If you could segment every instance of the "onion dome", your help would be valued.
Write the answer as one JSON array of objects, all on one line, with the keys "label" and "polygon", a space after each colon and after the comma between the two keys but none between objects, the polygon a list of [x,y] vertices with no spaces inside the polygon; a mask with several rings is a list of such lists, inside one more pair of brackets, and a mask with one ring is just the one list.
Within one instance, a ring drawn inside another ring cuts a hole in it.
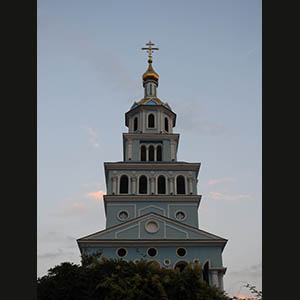
[{"label": "onion dome", "polygon": [[147,82],[145,81],[151,80],[155,81],[157,84],[158,85],[159,76],[154,70],[152,66],[152,60],[150,57],[148,60],[149,65],[147,70],[143,75],[142,77],[143,81],[143,85]]}]

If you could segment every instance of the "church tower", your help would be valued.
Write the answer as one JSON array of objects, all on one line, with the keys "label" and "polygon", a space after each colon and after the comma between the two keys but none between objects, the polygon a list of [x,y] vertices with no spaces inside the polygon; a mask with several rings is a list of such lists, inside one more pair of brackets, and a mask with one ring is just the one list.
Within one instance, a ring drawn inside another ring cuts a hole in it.
[{"label": "church tower", "polygon": [[81,254],[89,255],[94,254],[108,258],[136,261],[144,258],[166,268],[178,268],[182,269],[190,262],[197,262],[202,265],[203,277],[210,285],[214,285],[223,290],[223,276],[226,270],[223,266],[222,259],[222,253],[227,240],[198,228],[198,210],[202,196],[197,194],[197,179],[201,163],[190,163],[176,160],[179,140],[179,133],[172,133],[176,123],[176,115],[172,110],[169,104],[159,99],[157,95],[159,76],[154,70],[152,64],[152,53],[159,48],[153,48],[154,44],[150,40],[146,48],[141,48],[148,51],[148,67],[142,78],[144,90],[144,97],[139,101],[134,103],[125,115],[125,124],[128,128],[128,132],[123,134],[123,162],[104,162],[107,193],[104,197],[104,202],[106,218],[106,229],[89,235],[77,240]]}]

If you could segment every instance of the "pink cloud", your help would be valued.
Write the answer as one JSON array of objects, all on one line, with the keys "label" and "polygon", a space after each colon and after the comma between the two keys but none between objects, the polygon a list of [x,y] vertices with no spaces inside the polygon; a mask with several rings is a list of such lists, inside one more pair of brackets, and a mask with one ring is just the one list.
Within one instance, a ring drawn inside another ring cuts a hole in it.
[{"label": "pink cloud", "polygon": [[99,192],[91,192],[87,194],[87,197],[92,198],[94,200],[98,201],[102,201],[103,199],[103,195],[106,195],[106,192],[102,190],[97,191]]},{"label": "pink cloud", "polygon": [[75,211],[80,212],[86,212],[88,209],[86,205],[82,203],[75,203],[72,205],[72,209]]},{"label": "pink cloud", "polygon": [[226,195],[219,192],[209,192],[210,197],[215,200],[236,200],[249,199],[251,198],[250,195],[238,194],[240,195]]}]

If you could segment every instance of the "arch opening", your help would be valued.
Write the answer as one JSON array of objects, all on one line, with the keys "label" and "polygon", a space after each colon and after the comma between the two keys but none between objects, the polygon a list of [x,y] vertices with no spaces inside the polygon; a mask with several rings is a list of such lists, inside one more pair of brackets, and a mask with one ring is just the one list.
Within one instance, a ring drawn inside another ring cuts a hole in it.
[{"label": "arch opening", "polygon": [[182,175],[178,176],[176,180],[177,190],[177,194],[183,194],[187,193],[185,191],[185,180],[184,176],[180,176]]},{"label": "arch opening", "polygon": [[120,194],[128,194],[128,185],[129,181],[127,176],[126,175],[122,175],[120,181]]},{"label": "arch opening", "polygon": [[147,194],[147,177],[143,175],[139,178],[139,193],[142,194]]}]

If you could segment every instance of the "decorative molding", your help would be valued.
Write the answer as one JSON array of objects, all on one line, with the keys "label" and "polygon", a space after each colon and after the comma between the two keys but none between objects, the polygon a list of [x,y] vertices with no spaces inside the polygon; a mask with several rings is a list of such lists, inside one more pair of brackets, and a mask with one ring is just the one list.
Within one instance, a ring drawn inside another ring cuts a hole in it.
[{"label": "decorative molding", "polygon": [[169,224],[166,224],[166,226],[167,226],[174,229],[175,230],[179,231],[185,234],[186,235],[186,239],[189,239],[189,235],[188,232],[185,231],[181,229],[179,229]]},{"label": "decorative molding", "polygon": [[157,209],[162,211],[164,216],[166,215],[166,210],[158,206],[154,205],[150,205],[146,206],[142,208],[138,209],[138,217],[141,216],[140,212],[146,209],[153,207],[153,208],[157,208]]},{"label": "decorative molding", "polygon": [[139,225],[137,224],[130,226],[123,229],[115,232],[114,237],[115,235],[115,239],[119,238],[116,236],[121,233],[131,229]]}]

